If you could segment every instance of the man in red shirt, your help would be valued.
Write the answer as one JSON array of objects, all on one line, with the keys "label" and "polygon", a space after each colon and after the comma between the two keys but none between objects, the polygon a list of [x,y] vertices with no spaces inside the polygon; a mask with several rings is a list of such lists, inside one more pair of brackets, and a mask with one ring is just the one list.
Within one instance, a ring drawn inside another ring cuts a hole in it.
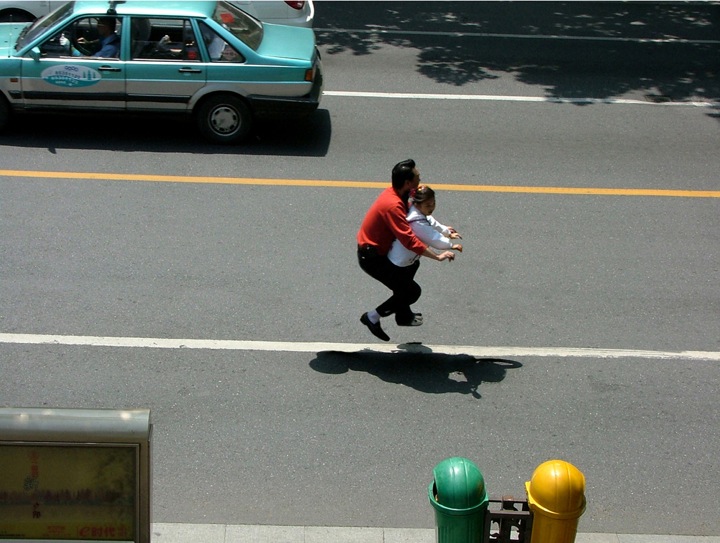
[{"label": "man in red shirt", "polygon": [[385,341],[390,339],[381,327],[380,318],[395,314],[396,323],[401,326],[417,326],[422,324],[422,315],[413,312],[410,306],[418,300],[421,294],[421,287],[413,280],[419,265],[418,261],[407,267],[396,266],[386,257],[395,238],[408,249],[418,254],[440,261],[453,260],[455,256],[451,250],[437,254],[416,237],[407,221],[407,202],[410,191],[419,187],[420,175],[413,160],[409,159],[399,163],[392,169],[392,186],[383,191],[369,209],[362,223],[357,235],[359,265],[363,271],[389,288],[393,293],[391,297],[374,309],[363,314],[360,319],[373,335]]}]

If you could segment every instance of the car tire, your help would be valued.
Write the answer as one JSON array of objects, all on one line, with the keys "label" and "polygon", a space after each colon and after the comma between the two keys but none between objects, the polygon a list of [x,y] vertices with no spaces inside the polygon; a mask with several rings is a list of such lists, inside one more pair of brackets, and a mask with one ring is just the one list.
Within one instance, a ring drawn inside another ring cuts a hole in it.
[{"label": "car tire", "polygon": [[5,129],[9,122],[10,116],[10,107],[5,97],[0,94],[0,133]]},{"label": "car tire", "polygon": [[240,142],[246,138],[251,128],[252,122],[252,116],[249,108],[243,100],[231,95],[216,95],[208,98],[199,105],[196,115],[199,130],[205,138],[216,143],[229,144]]},{"label": "car tire", "polygon": [[6,10],[0,14],[0,23],[13,22],[17,23],[22,22],[31,22],[35,20],[35,17],[31,14],[27,12],[19,10]]}]

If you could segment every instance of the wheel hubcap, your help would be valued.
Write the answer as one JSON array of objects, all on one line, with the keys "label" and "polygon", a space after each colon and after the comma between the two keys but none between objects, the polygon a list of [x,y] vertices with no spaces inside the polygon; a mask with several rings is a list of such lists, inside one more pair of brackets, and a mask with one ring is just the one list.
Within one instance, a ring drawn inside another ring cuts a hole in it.
[{"label": "wheel hubcap", "polygon": [[241,122],[240,116],[237,111],[229,106],[226,105],[215,108],[210,115],[210,125],[217,134],[227,135],[231,134],[239,129]]}]

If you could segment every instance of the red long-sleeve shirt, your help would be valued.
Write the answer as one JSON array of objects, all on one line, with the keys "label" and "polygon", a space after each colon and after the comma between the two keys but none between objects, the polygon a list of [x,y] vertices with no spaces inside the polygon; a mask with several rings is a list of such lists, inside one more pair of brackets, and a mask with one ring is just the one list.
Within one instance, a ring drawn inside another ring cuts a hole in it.
[{"label": "red long-sleeve shirt", "polygon": [[393,242],[396,238],[408,249],[418,254],[422,254],[426,250],[427,246],[415,236],[406,219],[407,210],[404,202],[392,186],[383,191],[369,209],[362,223],[357,235],[357,241],[360,246],[369,245],[377,248],[378,255],[387,255]]}]

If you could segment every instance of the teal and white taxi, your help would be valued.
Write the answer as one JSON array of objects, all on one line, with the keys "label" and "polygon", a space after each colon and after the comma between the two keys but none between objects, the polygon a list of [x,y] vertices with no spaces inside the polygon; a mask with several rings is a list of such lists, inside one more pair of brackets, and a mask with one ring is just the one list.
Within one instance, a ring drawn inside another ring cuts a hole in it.
[{"label": "teal and white taxi", "polygon": [[12,115],[23,112],[61,110],[148,112],[192,115],[201,133],[212,142],[225,143],[239,142],[247,135],[255,119],[274,117],[290,118],[308,115],[317,109],[322,94],[323,78],[321,62],[312,28],[263,23],[225,1],[169,1],[127,0],[123,2],[77,1],[66,4],[31,24],[0,23],[0,131],[7,125]]}]

